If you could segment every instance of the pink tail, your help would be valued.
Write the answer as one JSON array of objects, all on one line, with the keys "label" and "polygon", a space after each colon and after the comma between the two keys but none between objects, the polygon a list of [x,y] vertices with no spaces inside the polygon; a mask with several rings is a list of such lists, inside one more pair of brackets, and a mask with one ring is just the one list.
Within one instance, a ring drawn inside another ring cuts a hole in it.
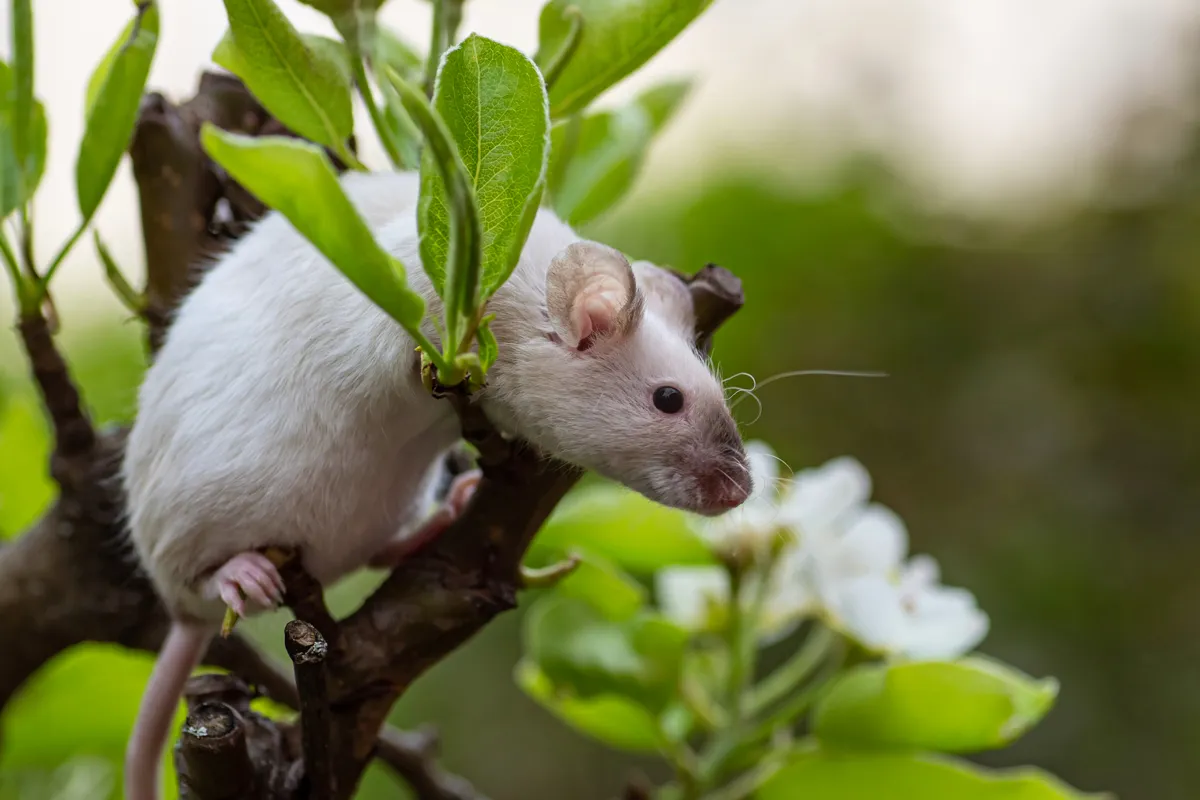
[{"label": "pink tail", "polygon": [[170,729],[187,679],[198,664],[215,632],[211,628],[175,621],[172,625],[161,650],[142,698],[132,734],[126,749],[124,782],[126,800],[157,800],[161,774],[161,764],[170,733]]}]

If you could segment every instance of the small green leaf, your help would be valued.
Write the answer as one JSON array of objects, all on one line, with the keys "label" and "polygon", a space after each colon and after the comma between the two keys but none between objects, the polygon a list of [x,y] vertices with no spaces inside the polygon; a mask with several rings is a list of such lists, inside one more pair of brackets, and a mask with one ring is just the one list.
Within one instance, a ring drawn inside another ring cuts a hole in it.
[{"label": "small green leaf", "polygon": [[654,717],[644,708],[620,696],[604,695],[582,698],[557,689],[552,681],[531,660],[525,659],[517,664],[514,676],[517,684],[529,696],[565,723],[580,732],[614,748],[630,752],[651,753],[660,750],[661,742]]},{"label": "small green leaf", "polygon": [[[453,355],[466,335],[466,328],[474,317],[480,267],[483,250],[479,212],[470,177],[444,120],[432,107],[421,92],[404,80],[392,69],[384,67],[385,75],[407,111],[422,130],[427,145],[421,173],[423,183],[428,175],[437,175],[449,192],[443,197],[448,204],[445,260],[442,264],[443,282],[439,284],[435,278],[435,287],[444,299],[444,346],[448,355]],[[425,271],[433,277],[436,273],[425,263]],[[422,216],[418,211],[418,225],[420,231]]]},{"label": "small green leaf", "polygon": [[607,619],[614,621],[629,619],[646,605],[648,593],[643,586],[607,559],[592,554],[572,553],[581,560],[572,573],[558,584],[555,590],[557,594],[585,601]]},{"label": "small green leaf", "polygon": [[[34,73],[34,39],[31,0],[13,0],[11,7],[13,78],[15,94],[12,119],[14,147],[17,163],[21,167],[23,176],[28,175],[27,170],[39,146],[36,141],[35,120]],[[22,177],[22,194],[27,198],[32,196],[29,177]],[[45,120],[42,116],[43,140],[40,146],[44,159],[44,128]]]},{"label": "small green leaf", "polygon": [[19,159],[15,137],[16,132],[14,79],[12,71],[4,62],[0,61],[0,221],[31,199],[36,191],[44,172],[46,157],[47,129],[45,112],[42,103],[34,100],[27,131],[27,151],[24,163]]},{"label": "small green leaf", "polygon": [[[299,34],[304,44],[314,52],[320,60],[336,66],[344,81],[348,84],[352,81],[350,57],[344,44],[338,40],[315,34]],[[247,71],[248,67],[243,60],[232,33],[228,28],[212,53],[212,60],[237,76]]]},{"label": "small green leaf", "polygon": [[573,55],[559,74],[550,91],[551,115],[557,119],[582,110],[598,95],[640,67],[680,33],[711,4],[711,0],[550,0],[542,11],[539,24],[539,46],[535,59],[540,68],[546,69],[570,36],[572,21],[566,12],[573,5],[583,13],[582,38]]},{"label": "small green leaf", "polygon": [[600,216],[624,196],[635,181],[651,141],[671,117],[688,92],[691,82],[676,80],[651,89],[623,108],[557,123],[552,130],[552,150],[548,181],[552,194],[552,205],[559,216],[576,226],[582,225]]},{"label": "small green leaf", "polygon": [[323,46],[312,46],[291,24],[272,0],[224,0],[232,41],[222,41],[213,55],[214,61],[240,78],[266,109],[288,128],[303,137],[341,153],[354,128],[348,67]]},{"label": "small green leaf", "polygon": [[268,206],[277,210],[369,298],[408,330],[415,330],[422,320],[425,308],[423,299],[407,285],[403,265],[379,246],[367,225],[347,197],[325,152],[315,145],[289,137],[249,137],[228,133],[206,122],[201,132],[201,140],[206,152],[236,180]]},{"label": "small green leaf", "polygon": [[90,82],[85,128],[76,164],[76,185],[80,211],[85,221],[90,219],[99,205],[131,140],[148,73],[155,54],[159,31],[159,14],[157,4],[151,0],[138,6],[138,15],[129,23],[95,71]]},{"label": "small green leaf", "polygon": [[[389,81],[379,81],[384,100],[382,118],[388,136],[393,143],[403,169],[418,170],[421,164],[422,144],[422,133],[406,111]],[[423,79],[424,59],[398,34],[382,26],[377,26],[374,44],[374,54],[371,60],[374,69],[380,65],[388,66],[407,83],[418,83]]]},{"label": "small green leaf", "polygon": [[425,64],[425,58],[399,34],[381,24],[376,29],[374,48],[374,59],[390,67],[404,79],[410,81],[419,80]]},{"label": "small green leaf", "polygon": [[402,105],[396,91],[385,81],[379,89],[384,99],[382,111],[382,120],[387,133],[395,144],[400,160],[400,167],[406,170],[416,170],[420,168],[423,141],[421,132]]},{"label": "small green leaf", "polygon": [[525,652],[557,687],[584,698],[606,695],[622,696],[654,712],[662,711],[676,696],[687,639],[686,632],[655,613],[642,611],[627,619],[616,621],[608,619],[589,603],[576,598],[553,594],[541,599],[530,611],[525,622]]},{"label": "small green leaf", "polygon": [[1090,797],[1098,800],[1104,796],[1081,793],[1048,774],[1036,769],[988,770],[946,757],[899,754],[832,753],[818,749],[801,755],[765,782],[754,795],[757,800],[794,800],[798,798],[819,798],[823,800],[859,800],[879,798],[890,800],[1083,800]]},{"label": "small green leaf", "polygon": [[490,328],[490,323],[494,316],[490,315],[480,322],[476,334],[479,350],[479,356],[484,374],[488,371],[495,362],[498,355],[498,344],[494,334]]},{"label": "small green leaf", "polygon": [[372,16],[385,4],[386,0],[300,0],[300,2],[322,12],[336,23],[345,18],[368,14]]},{"label": "small green leaf", "polygon": [[924,662],[862,665],[847,672],[825,694],[814,711],[813,732],[825,743],[857,748],[910,748],[956,753],[968,753],[1003,747],[1021,736],[1045,716],[1056,698],[1059,684],[1053,678],[1035,680],[1008,666],[977,655],[950,662]]},{"label": "small green leaf", "polygon": [[[518,259],[535,214],[545,172],[549,143],[549,122],[545,88],[537,68],[521,51],[473,34],[446,54],[437,76],[434,105],[451,134],[470,179],[480,209],[483,240],[481,299],[485,299],[507,280]],[[452,283],[438,268],[447,262],[449,215],[444,183],[432,164],[433,153],[426,153],[423,164],[419,208],[422,260],[436,287]]]},{"label": "small green leaf", "polygon": [[688,516],[684,512],[662,506],[630,490],[611,484],[603,484],[575,491],[562,502],[534,540],[533,547],[535,553],[544,548],[552,551],[567,552],[575,548],[604,557],[635,574],[648,575],[667,565],[703,565],[716,563],[712,554],[690,525]]},{"label": "small green leaf", "polygon": [[633,102],[644,110],[650,117],[652,127],[657,133],[668,123],[691,92],[694,82],[690,79],[678,79],[661,83],[641,93]]}]

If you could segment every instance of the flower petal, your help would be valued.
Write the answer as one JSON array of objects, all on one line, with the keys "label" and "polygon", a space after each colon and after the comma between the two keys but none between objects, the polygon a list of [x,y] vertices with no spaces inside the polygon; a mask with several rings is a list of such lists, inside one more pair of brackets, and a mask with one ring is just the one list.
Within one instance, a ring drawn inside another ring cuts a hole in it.
[{"label": "flower petal", "polygon": [[833,525],[843,515],[869,498],[871,490],[871,480],[869,474],[860,462],[850,457],[840,457],[830,461],[818,468],[801,472],[795,477],[791,490],[780,501],[781,522],[807,532]]},{"label": "flower petal", "polygon": [[681,626],[693,630],[705,630],[711,627],[714,607],[728,606],[730,590],[728,576],[724,569],[719,567],[699,567],[693,568],[679,567],[665,569],[656,574],[656,593],[658,604],[664,615]]},{"label": "flower petal", "polygon": [[872,504],[855,516],[841,539],[836,558],[836,569],[843,575],[858,575],[871,573],[892,574],[899,571],[908,548],[908,534],[903,521],[891,510],[881,505]]},{"label": "flower petal", "polygon": [[880,575],[869,575],[847,581],[837,588],[827,608],[834,616],[833,624],[866,647],[874,650],[892,652],[903,639],[907,629],[907,624],[900,594],[897,587]]},{"label": "flower petal", "polygon": [[985,638],[990,626],[989,617],[977,606],[974,596],[966,589],[938,586],[917,595],[910,601],[912,608],[901,649],[906,656],[915,659],[947,659],[956,658],[971,651]]}]

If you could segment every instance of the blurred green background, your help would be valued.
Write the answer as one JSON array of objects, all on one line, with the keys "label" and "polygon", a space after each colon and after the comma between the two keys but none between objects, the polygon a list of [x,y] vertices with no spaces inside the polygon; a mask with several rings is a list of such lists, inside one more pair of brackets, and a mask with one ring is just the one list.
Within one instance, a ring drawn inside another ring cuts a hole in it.
[{"label": "blurred green background", "polygon": [[[1104,193],[1053,223],[1019,233],[982,223],[949,228],[923,218],[919,198],[877,165],[856,162],[819,190],[754,167],[712,170],[683,189],[644,186],[614,213],[583,231],[636,255],[690,271],[715,261],[743,279],[749,304],[719,336],[716,357],[726,375],[744,371],[761,378],[796,369],[882,370],[887,379],[800,377],[777,382],[737,409],[747,437],[767,439],[795,470],[851,453],[872,471],[878,500],[894,508],[909,525],[914,550],[935,554],[948,584],[970,587],[993,619],[983,650],[1036,675],[1057,675],[1064,688],[1049,718],[1013,748],[981,758],[990,765],[1037,763],[1083,790],[1112,790],[1126,800],[1183,800],[1200,796],[1200,583],[1193,577],[1200,560],[1200,312],[1200,165],[1189,156],[1157,190],[1117,205]],[[548,716],[514,688],[510,673],[519,653],[519,612],[506,616],[422,680],[397,708],[397,724],[435,723],[443,732],[445,761],[496,800],[611,799],[635,769],[656,769],[588,743]],[[100,769],[74,775],[104,785],[106,763],[116,770],[151,658],[98,646],[76,648],[43,671],[3,716],[0,797],[13,798],[52,779],[48,772],[73,758]],[[13,337],[5,331],[0,347],[0,535],[18,536],[52,497],[45,474],[46,430]],[[66,319],[62,340],[96,417],[105,424],[129,419],[141,363],[140,328],[113,313],[94,323]],[[278,655],[283,616],[253,620],[247,627]],[[397,783],[376,769],[363,787],[362,798],[396,797]],[[339,586],[337,603],[348,608],[365,583]]]}]

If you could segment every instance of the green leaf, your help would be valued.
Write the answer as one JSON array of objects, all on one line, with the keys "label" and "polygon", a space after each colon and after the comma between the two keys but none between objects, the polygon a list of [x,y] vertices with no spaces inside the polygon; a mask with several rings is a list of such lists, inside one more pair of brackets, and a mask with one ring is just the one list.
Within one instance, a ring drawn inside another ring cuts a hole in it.
[{"label": "green leaf", "polygon": [[638,575],[648,575],[667,565],[707,565],[716,563],[712,554],[691,526],[686,513],[659,505],[637,493],[614,484],[601,484],[573,492],[562,502],[534,540],[533,553],[546,549],[557,552],[567,552],[575,548],[610,559],[614,563]]},{"label": "green leaf", "polygon": [[660,750],[661,742],[654,716],[644,708],[620,696],[604,695],[582,698],[557,689],[552,681],[531,660],[525,659],[517,664],[514,676],[517,684],[529,696],[569,726],[584,734],[615,748],[629,752],[650,753]]},{"label": "green leaf", "polygon": [[[14,150],[23,175],[28,175],[28,166],[38,146],[35,136],[34,59],[33,21],[31,0],[13,0],[11,7],[13,88],[15,93],[12,118]],[[27,198],[31,197],[30,182],[27,177],[22,177],[22,194]],[[43,115],[41,148],[44,162],[44,131],[45,121]]]},{"label": "green leaf", "polygon": [[1052,677],[1037,681],[1008,666],[977,655],[952,662],[925,662],[861,665],[842,675],[814,709],[813,732],[825,743],[857,748],[909,748],[958,753],[969,753],[1006,746],[1034,726],[1049,710],[1057,696],[1058,684]]},{"label": "green leaf", "polygon": [[[447,356],[454,357],[466,335],[466,329],[474,313],[482,251],[482,237],[478,208],[468,173],[445,122],[429,103],[422,92],[399,77],[394,70],[384,66],[385,76],[407,111],[422,130],[427,144],[421,178],[434,173],[449,190],[445,198],[449,205],[446,255],[443,264],[444,285],[435,287],[444,299],[444,330],[446,339],[443,343]],[[462,377],[457,374],[453,376],[439,376],[440,380],[452,384]],[[426,263],[426,272],[433,275]],[[418,216],[419,231],[422,217]]]},{"label": "green leaf", "polygon": [[138,15],[129,23],[95,71],[90,82],[85,128],[76,164],[76,185],[80,211],[85,221],[92,217],[108,188],[119,164],[131,141],[146,80],[155,54],[159,31],[159,16],[157,3],[151,1],[139,6]]},{"label": "green leaf", "polygon": [[16,136],[14,77],[11,69],[4,62],[0,62],[0,221],[33,198],[43,174],[46,160],[47,126],[43,104],[34,99],[27,131],[27,151],[23,164],[18,154]]},{"label": "green leaf", "polygon": [[396,92],[386,81],[380,89],[384,99],[384,105],[382,109],[382,119],[388,133],[395,144],[403,168],[409,170],[419,169],[421,161],[422,147],[422,133],[404,108]]},{"label": "green leaf", "polygon": [[643,586],[607,559],[588,553],[574,553],[580,560],[574,571],[557,585],[555,592],[560,596],[574,598],[585,601],[605,618],[614,621],[629,619],[645,606],[649,594]]},{"label": "green leaf", "polygon": [[627,619],[616,621],[608,619],[589,603],[579,599],[555,594],[542,598],[529,613],[525,622],[525,651],[557,688],[583,698],[612,695],[624,697],[654,712],[659,712],[676,697],[687,639],[686,632],[655,613],[642,611]]},{"label": "green leaf", "polygon": [[[352,80],[352,73],[349,54],[344,44],[338,40],[315,34],[299,34],[304,44],[314,52],[320,60],[336,66],[346,84],[350,84]],[[242,58],[241,52],[238,48],[231,29],[227,29],[222,38],[214,49],[212,56],[213,61],[236,75],[246,72],[249,68]]]},{"label": "green leaf", "polygon": [[1031,768],[992,771],[944,757],[897,754],[838,754],[819,750],[800,756],[765,782],[754,795],[757,800],[794,800],[798,798],[819,798],[823,800],[860,800],[878,798],[890,800],[1080,800],[1104,796],[1081,793],[1048,774]]},{"label": "green leaf", "polygon": [[476,332],[479,349],[479,355],[483,371],[486,373],[494,363],[498,355],[498,343],[489,326],[493,316],[489,315],[480,322]]},{"label": "green leaf", "polygon": [[376,27],[374,47],[374,59],[390,67],[406,80],[419,80],[425,64],[425,58],[399,34],[383,25]]},{"label": "green leaf", "polygon": [[355,17],[366,14],[373,16],[387,0],[299,0],[304,4],[318,10],[337,22],[348,17]]},{"label": "green leaf", "polygon": [[334,170],[323,150],[315,145],[289,137],[249,137],[228,133],[206,122],[201,132],[202,144],[211,157],[227,170],[232,177],[269,207],[277,210],[369,298],[411,332],[420,324],[425,308],[423,299],[407,286],[403,265],[379,246],[367,225],[345,194]]},{"label": "green leaf", "polygon": [[309,140],[329,147],[340,154],[345,151],[345,143],[353,131],[352,103],[348,70],[323,46],[313,46],[301,36],[271,0],[224,0],[233,41],[223,41],[213,56],[214,61],[240,78],[266,109],[292,131]]},{"label": "green leaf", "polygon": [[565,12],[571,5],[579,8],[583,15],[582,38],[574,54],[558,76],[550,91],[551,115],[557,119],[582,110],[598,95],[640,67],[680,33],[711,4],[711,0],[551,0],[542,10],[539,26],[539,46],[535,60],[544,71],[570,35],[571,23]]},{"label": "green leaf", "polygon": [[[549,122],[545,88],[536,66],[520,51],[473,34],[446,54],[437,78],[433,104],[449,129],[470,179],[480,211],[483,241],[481,300],[491,295],[509,276],[520,255],[539,202],[549,148]],[[439,266],[447,263],[449,215],[443,180],[432,166],[433,154],[427,153],[423,164],[419,208],[422,260],[438,288],[452,283]]]},{"label": "green leaf", "polygon": [[[415,170],[420,168],[422,148],[422,133],[404,109],[395,91],[388,81],[378,81],[384,97],[382,117],[388,135],[395,146],[402,168]],[[398,34],[384,26],[377,26],[375,31],[374,54],[371,60],[374,69],[378,65],[388,66],[407,83],[418,83],[423,79],[424,59]]]},{"label": "green leaf", "polygon": [[552,150],[548,181],[552,195],[552,205],[559,216],[577,227],[599,217],[625,195],[635,180],[651,141],[673,114],[690,87],[690,82],[671,82],[650,90],[625,107],[559,123],[552,130]]}]

